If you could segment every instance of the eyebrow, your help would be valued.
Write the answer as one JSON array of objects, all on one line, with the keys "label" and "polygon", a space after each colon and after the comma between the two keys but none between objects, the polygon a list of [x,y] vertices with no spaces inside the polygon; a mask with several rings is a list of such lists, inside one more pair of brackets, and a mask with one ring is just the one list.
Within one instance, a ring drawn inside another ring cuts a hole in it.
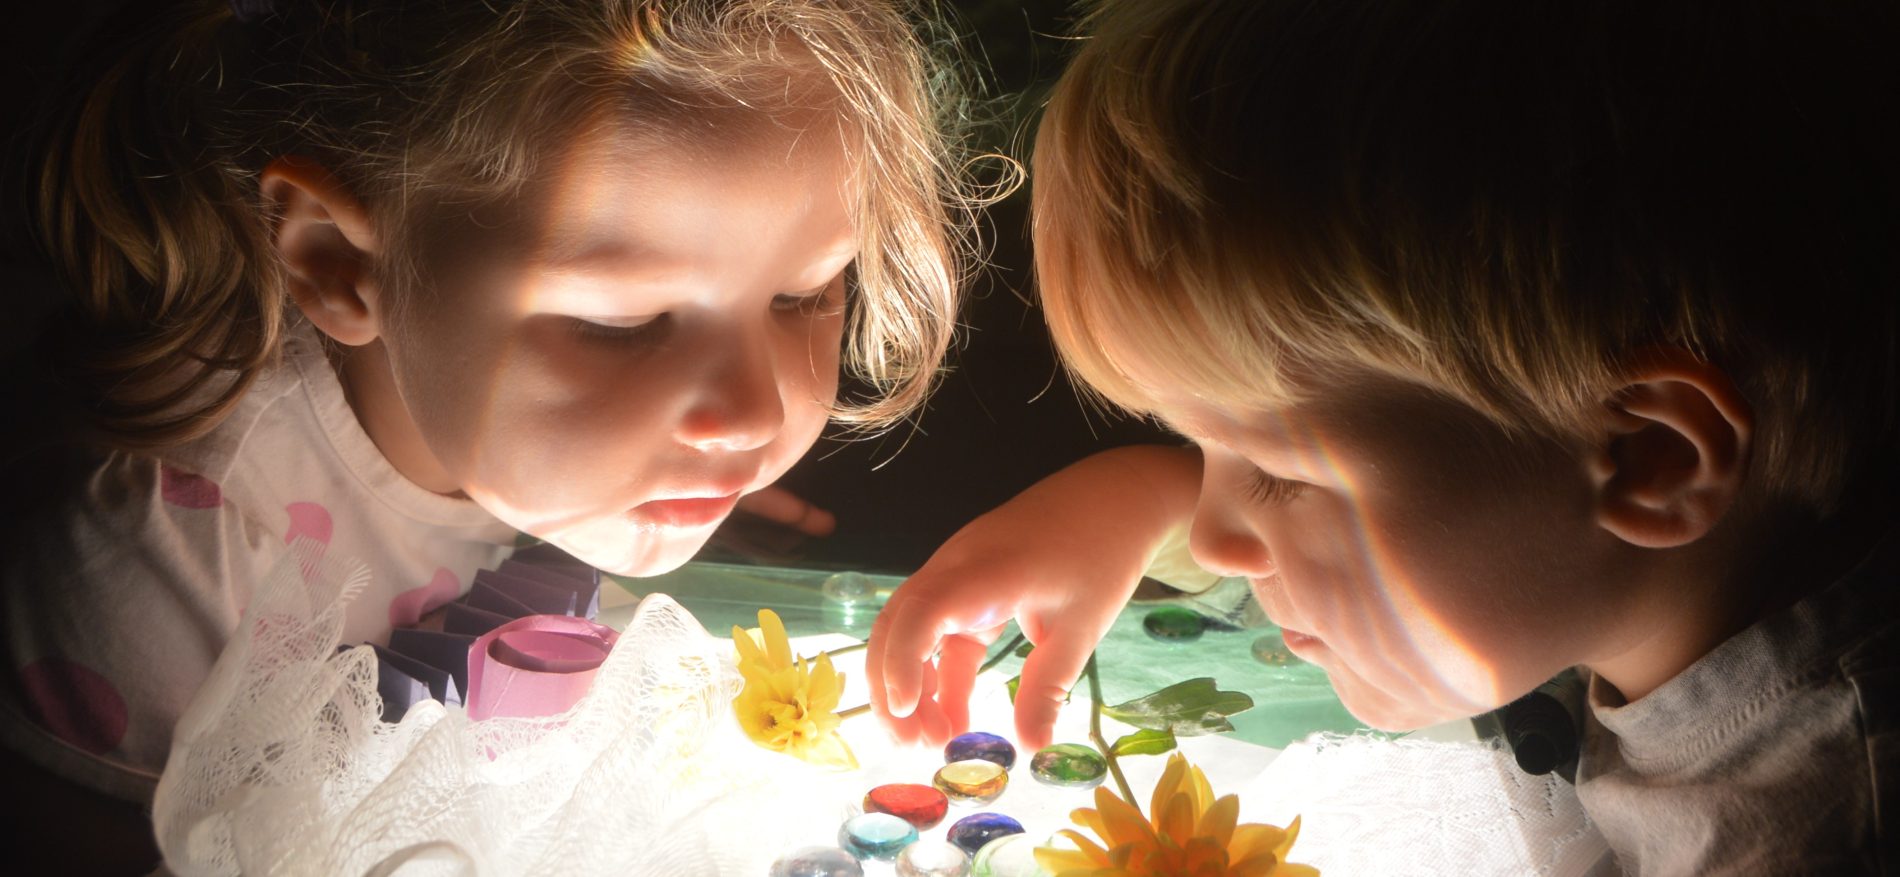
[{"label": "eyebrow", "polygon": [[590,236],[553,239],[542,246],[537,260],[543,267],[559,271],[594,270],[608,269],[620,272],[651,271],[664,264],[663,254],[652,248],[619,239]]}]

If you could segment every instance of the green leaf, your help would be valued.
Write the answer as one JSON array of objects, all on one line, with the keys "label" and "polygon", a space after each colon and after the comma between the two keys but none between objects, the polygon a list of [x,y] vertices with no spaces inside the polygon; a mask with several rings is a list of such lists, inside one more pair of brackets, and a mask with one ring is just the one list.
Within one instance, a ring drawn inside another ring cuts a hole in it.
[{"label": "green leaf", "polygon": [[1028,642],[1024,642],[1015,649],[1014,653],[1017,658],[1025,658],[1029,656],[1034,649],[1034,645]]},{"label": "green leaf", "polygon": [[1124,736],[1117,740],[1111,748],[1116,756],[1133,755],[1153,755],[1165,753],[1176,748],[1176,738],[1172,732],[1164,730],[1140,730],[1134,733]]},{"label": "green leaf", "polygon": [[1234,726],[1225,717],[1250,709],[1254,704],[1251,698],[1243,693],[1219,690],[1212,677],[1200,677],[1175,684],[1146,696],[1117,705],[1102,707],[1103,714],[1140,729],[1171,732],[1174,736],[1193,736],[1232,731]]},{"label": "green leaf", "polygon": [[1010,703],[1013,705],[1015,702],[1021,679],[1020,675],[1010,678],[1006,683]]}]

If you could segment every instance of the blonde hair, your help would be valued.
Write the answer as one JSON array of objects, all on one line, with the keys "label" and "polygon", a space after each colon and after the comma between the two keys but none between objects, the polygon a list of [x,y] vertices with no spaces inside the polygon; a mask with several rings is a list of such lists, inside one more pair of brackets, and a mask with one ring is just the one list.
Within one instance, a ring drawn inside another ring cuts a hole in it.
[{"label": "blonde hair", "polygon": [[1055,88],[1040,126],[1032,166],[1036,270],[1048,321],[1066,366],[1105,401],[1151,415],[1156,381],[1221,404],[1274,405],[1299,401],[1303,375],[1366,368],[1448,395],[1514,432],[1581,436],[1646,347],[1679,345],[1728,372],[1757,410],[1754,476],[1765,490],[1824,511],[1863,473],[1892,466],[1900,385],[1895,148],[1892,8],[1841,2],[1824,13],[1795,4],[1740,13],[1720,3],[1625,4],[1334,0],[1110,0],[1084,19],[1081,48]]},{"label": "blonde hair", "polygon": [[227,0],[154,5],[159,21],[125,22],[111,60],[79,106],[53,130],[40,175],[41,236],[75,293],[76,326],[57,346],[64,391],[87,401],[98,440],[132,450],[167,446],[208,433],[277,354],[288,304],[257,177],[268,160],[288,153],[315,157],[366,203],[390,245],[381,271],[397,290],[415,265],[403,230],[443,207],[514,197],[562,144],[606,109],[637,131],[666,129],[636,115],[648,111],[675,116],[715,105],[778,112],[815,97],[836,114],[861,184],[845,368],[871,390],[834,413],[867,429],[895,423],[922,403],[951,341],[975,206],[958,123],[962,82],[938,54],[946,42],[927,39],[935,20],[901,0],[514,0],[510,3],[319,0],[240,3],[242,21]]}]

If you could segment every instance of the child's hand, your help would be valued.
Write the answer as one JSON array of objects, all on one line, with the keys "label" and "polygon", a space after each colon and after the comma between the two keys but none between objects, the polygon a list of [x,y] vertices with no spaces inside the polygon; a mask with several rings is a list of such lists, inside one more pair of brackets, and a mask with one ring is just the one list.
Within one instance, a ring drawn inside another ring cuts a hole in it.
[{"label": "child's hand", "polygon": [[963,528],[894,594],[873,625],[866,667],[872,706],[900,740],[938,745],[968,728],[968,698],[987,649],[1012,617],[1036,648],[1025,661],[1015,702],[1017,742],[1032,750],[1047,745],[1059,708],[1101,639],[1160,547],[1190,522],[1199,480],[1199,456],[1191,450],[1140,446],[1101,453],[1064,469]]}]

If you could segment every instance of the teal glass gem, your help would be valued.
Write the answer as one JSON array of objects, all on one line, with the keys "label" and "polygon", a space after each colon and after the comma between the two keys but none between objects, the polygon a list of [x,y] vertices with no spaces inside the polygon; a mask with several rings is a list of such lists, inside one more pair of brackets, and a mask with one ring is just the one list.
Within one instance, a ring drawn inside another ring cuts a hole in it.
[{"label": "teal glass gem", "polygon": [[1006,739],[998,735],[982,732],[971,732],[954,737],[945,747],[944,754],[946,763],[971,759],[979,759],[993,762],[1007,770],[1013,767],[1017,756],[1015,747]]},{"label": "teal glass gem", "polygon": [[1047,873],[1035,859],[1033,853],[1037,843],[1026,834],[1015,833],[1005,835],[992,840],[980,849],[972,860],[971,877],[1047,877]]},{"label": "teal glass gem", "polygon": [[995,812],[979,812],[960,819],[950,827],[946,834],[948,841],[969,853],[974,854],[995,839],[1010,834],[1019,834],[1024,831],[1023,826],[1014,818]]},{"label": "teal glass gem", "polygon": [[1030,766],[1032,776],[1046,785],[1070,788],[1087,788],[1099,785],[1107,774],[1107,763],[1101,754],[1092,747],[1080,744],[1066,743],[1049,746],[1039,751],[1032,758]]},{"label": "teal glass gem", "polygon": [[1152,610],[1143,619],[1144,630],[1154,639],[1167,642],[1184,642],[1199,639],[1206,626],[1203,616],[1191,610],[1176,606],[1163,606]]},{"label": "teal glass gem", "polygon": [[866,813],[848,819],[839,830],[839,844],[846,851],[860,859],[868,858],[889,861],[896,858],[901,851],[919,838],[915,827],[901,818],[886,813]]},{"label": "teal glass gem", "polygon": [[770,877],[863,877],[864,872],[857,859],[842,849],[831,847],[807,847],[779,859],[772,864],[768,873]]},{"label": "teal glass gem", "polygon": [[948,842],[931,840],[923,840],[906,847],[896,860],[896,874],[900,877],[967,877],[970,873],[970,857],[964,850]]}]

